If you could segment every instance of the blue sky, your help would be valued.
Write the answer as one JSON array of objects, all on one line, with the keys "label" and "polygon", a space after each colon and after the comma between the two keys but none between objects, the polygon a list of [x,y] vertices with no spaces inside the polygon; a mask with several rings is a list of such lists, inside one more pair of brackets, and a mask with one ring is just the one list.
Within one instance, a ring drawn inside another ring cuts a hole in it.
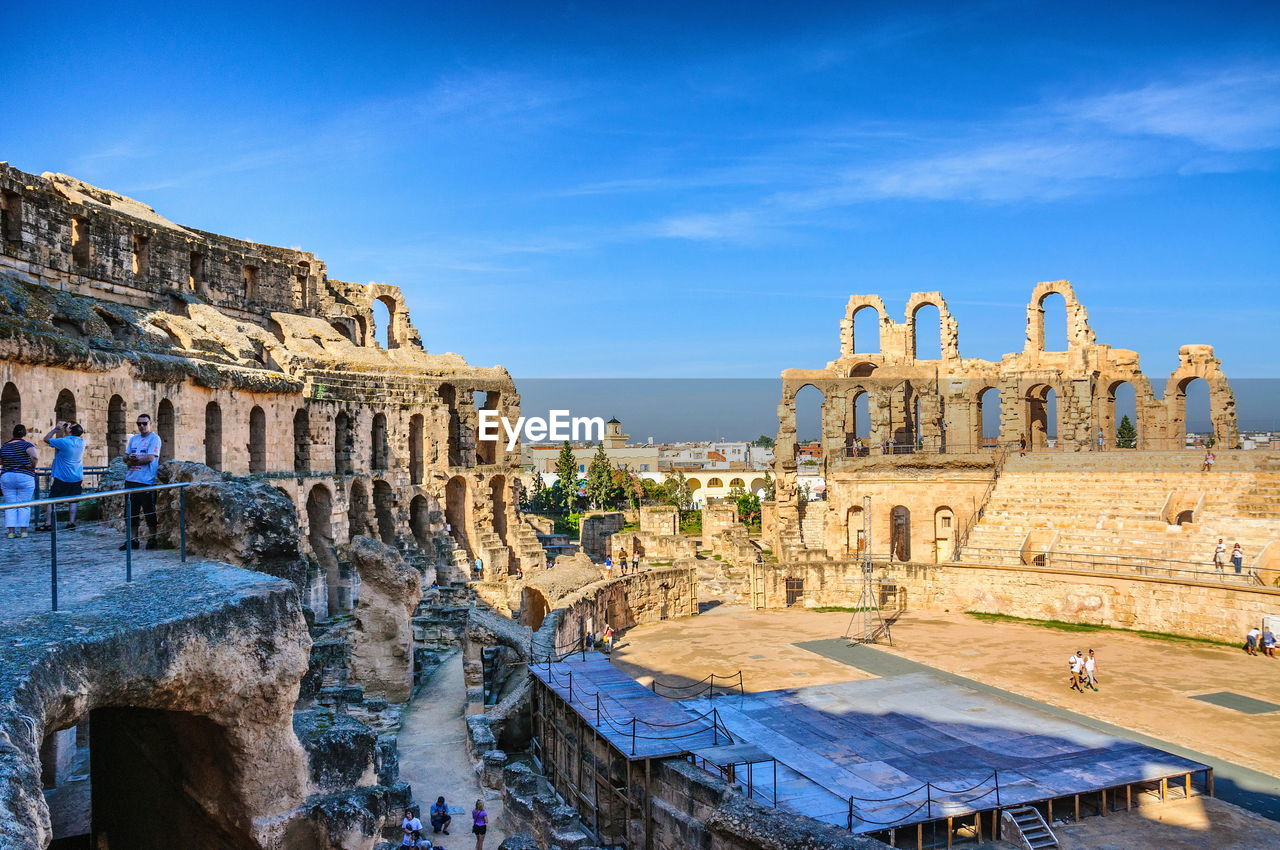
[{"label": "blue sky", "polygon": [[1158,387],[1185,343],[1213,343],[1233,377],[1278,377],[1280,158],[1280,12],[1274,4],[990,4],[546,3],[238,5],[24,4],[6,10],[8,116],[0,132],[0,158],[28,171],[62,171],[138,198],[179,223],[249,239],[315,251],[334,277],[402,285],[428,349],[506,365],[516,376],[769,377],[786,367],[819,367],[838,353],[837,325],[849,293],[879,292],[897,316],[910,291],[941,289],[959,320],[962,354],[992,358],[1022,348],[1025,302],[1036,280],[1072,279],[1103,342],[1138,350]]}]

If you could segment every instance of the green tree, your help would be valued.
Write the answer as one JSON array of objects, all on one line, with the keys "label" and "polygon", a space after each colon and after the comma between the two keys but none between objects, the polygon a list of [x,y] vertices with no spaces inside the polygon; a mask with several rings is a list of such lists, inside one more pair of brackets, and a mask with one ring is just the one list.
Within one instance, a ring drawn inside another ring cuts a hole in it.
[{"label": "green tree", "polygon": [[667,502],[676,506],[681,513],[687,511],[692,503],[692,492],[687,479],[682,471],[675,471],[667,475],[663,484]]},{"label": "green tree", "polygon": [[756,495],[743,492],[736,497],[736,505],[740,523],[748,525],[754,525],[760,522],[761,511],[760,498]]},{"label": "green tree", "polygon": [[613,500],[614,491],[613,474],[613,468],[606,454],[602,443],[600,443],[587,468],[586,485],[587,497],[592,506],[598,509],[606,508]]},{"label": "green tree", "polygon": [[774,501],[776,493],[776,483],[769,472],[766,471],[763,488],[764,490],[763,501]]},{"label": "green tree", "polygon": [[572,510],[577,488],[578,465],[570,442],[566,440],[562,445],[556,461],[555,468],[558,479],[557,487],[560,491],[559,503],[566,512]]},{"label": "green tree", "polygon": [[762,434],[752,442],[753,445],[765,448],[770,448],[774,447],[775,443],[774,439]]},{"label": "green tree", "polygon": [[1116,448],[1135,448],[1137,443],[1137,430],[1133,423],[1126,414],[1122,419],[1117,431],[1116,444]]}]

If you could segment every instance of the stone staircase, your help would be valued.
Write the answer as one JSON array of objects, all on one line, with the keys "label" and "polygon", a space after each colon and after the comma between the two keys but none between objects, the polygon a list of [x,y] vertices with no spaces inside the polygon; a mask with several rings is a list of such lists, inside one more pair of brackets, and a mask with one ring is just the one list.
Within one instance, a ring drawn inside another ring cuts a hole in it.
[{"label": "stone staircase", "polygon": [[1060,847],[1058,840],[1037,809],[1030,806],[1022,806],[1003,810],[1001,814],[1001,840],[1027,850],[1049,850]]},{"label": "stone staircase", "polygon": [[[1280,549],[1280,457],[1268,452],[1223,452],[1213,473],[1199,473],[1200,455],[1191,453],[1117,451],[1101,453],[1036,453],[1010,459],[988,501],[982,518],[971,530],[960,559],[965,562],[1033,563],[1042,555],[1120,563],[1141,560],[1185,562],[1172,565],[1184,569],[1212,569],[1212,557],[1217,538],[1223,538],[1229,550],[1236,541],[1244,548],[1246,568],[1259,568],[1261,559],[1277,556],[1266,548]],[[1185,509],[1191,513],[1190,522],[1175,523]]]},{"label": "stone staircase", "polygon": [[825,549],[824,532],[825,528],[826,506],[825,502],[814,503],[813,509],[809,510],[809,504],[801,505],[800,536],[803,548],[811,550],[821,550]]}]

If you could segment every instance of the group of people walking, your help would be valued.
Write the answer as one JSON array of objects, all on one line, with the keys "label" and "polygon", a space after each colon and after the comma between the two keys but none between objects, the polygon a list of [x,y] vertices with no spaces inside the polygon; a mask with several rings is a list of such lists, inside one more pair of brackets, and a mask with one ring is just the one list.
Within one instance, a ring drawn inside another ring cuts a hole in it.
[{"label": "group of people walking", "polygon": [[[442,845],[436,844],[426,837],[423,825],[414,808],[404,809],[404,815],[401,826],[402,834],[401,846],[413,848],[432,848],[432,850],[447,850]],[[433,834],[449,835],[449,828],[453,819],[443,796],[439,796],[429,811],[429,820]],[[471,813],[472,823],[472,833],[475,837],[475,850],[483,850],[488,824],[488,814],[481,799],[477,799]]]},{"label": "group of people walking", "polygon": [[640,554],[638,549],[628,557],[628,552],[624,549],[618,549],[616,562],[612,557],[606,556],[604,564],[605,569],[608,575],[612,576],[614,568],[618,568],[620,575],[628,575],[628,564],[630,564],[630,572],[639,573],[640,561]]},{"label": "group of people walking", "polygon": [[1082,650],[1077,650],[1069,659],[1070,681],[1070,689],[1083,693],[1086,687],[1097,692],[1097,659],[1093,649],[1089,649],[1086,657]]},{"label": "group of people walking", "polygon": [[[124,447],[123,459],[126,467],[124,488],[143,491],[130,494],[132,520],[129,540],[119,548],[140,548],[139,530],[144,521],[149,531],[145,548],[154,549],[157,545],[154,491],[142,490],[156,485],[162,441],[151,429],[151,417],[143,412],[136,420],[137,432],[129,437]],[[41,441],[55,451],[50,468],[51,483],[46,497],[52,499],[82,496],[84,472],[85,430],[79,423],[59,420]],[[19,504],[35,500],[40,452],[36,445],[27,440],[28,430],[23,424],[13,426],[10,439],[0,446],[0,491],[6,504]],[[31,525],[31,507],[17,507],[5,509],[6,538],[28,538]],[[35,530],[43,532],[52,531],[56,520],[57,505],[48,505],[42,524]],[[68,502],[68,521],[64,529],[75,530],[78,502]]]}]

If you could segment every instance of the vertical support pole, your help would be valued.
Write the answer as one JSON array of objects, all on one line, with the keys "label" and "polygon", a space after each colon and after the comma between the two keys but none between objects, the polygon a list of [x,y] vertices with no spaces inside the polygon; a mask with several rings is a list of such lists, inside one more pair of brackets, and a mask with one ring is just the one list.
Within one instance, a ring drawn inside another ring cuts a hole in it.
[{"label": "vertical support pole", "polygon": [[947,845],[948,850],[951,850],[953,839],[953,816],[948,816],[946,821],[947,825]]},{"label": "vertical support pole", "polygon": [[1100,798],[1101,802],[1099,814],[1104,817],[1107,815],[1107,793],[1105,788],[1100,791]]},{"label": "vertical support pole", "polygon": [[568,702],[571,704],[573,700],[573,672],[570,670],[568,673]]},{"label": "vertical support pole", "polygon": [[1189,799],[1191,796],[1191,774],[1189,771],[1184,777],[1184,796]]},{"label": "vertical support pole", "polygon": [[180,562],[186,563],[186,545],[185,500],[185,487],[179,487],[179,546]]},{"label": "vertical support pole", "polygon": [[1161,778],[1159,787],[1160,799],[1162,802],[1166,800],[1168,785],[1167,778]]},{"label": "vertical support pole", "polygon": [[1214,773],[1211,768],[1206,771],[1207,775],[1207,786],[1208,796],[1213,797],[1214,795]]},{"label": "vertical support pole", "polygon": [[1132,808],[1132,784],[1126,784],[1126,811],[1130,811]]},{"label": "vertical support pole", "polygon": [[993,774],[995,786],[995,797],[997,809],[1001,808],[1000,790],[998,773],[998,770],[993,770]]},{"label": "vertical support pole", "polygon": [[54,513],[53,520],[50,524],[51,587],[52,611],[56,612],[58,608],[58,575],[56,506],[50,506],[50,512]]},{"label": "vertical support pole", "polygon": [[1074,820],[1079,822],[1080,818],[1080,795],[1076,794],[1074,797]]},{"label": "vertical support pole", "polygon": [[[633,716],[631,724],[631,755],[634,756],[636,752],[636,727],[637,719]],[[646,772],[648,769],[648,763],[646,760]]]},{"label": "vertical support pole", "polygon": [[601,721],[601,717],[600,696],[598,691],[595,696],[596,723],[598,729]]},{"label": "vertical support pole", "polygon": [[926,803],[927,815],[930,819],[932,818],[931,783],[926,782]]},{"label": "vertical support pole", "polygon": [[714,707],[712,711],[713,727],[713,745],[718,745],[718,727],[719,723],[718,718],[718,711]]},{"label": "vertical support pole", "polygon": [[132,551],[133,547],[132,528],[132,520],[133,516],[132,507],[132,499],[130,494],[126,493],[124,497],[125,499],[125,534],[126,538],[125,542],[126,560],[126,582],[132,582]]}]

